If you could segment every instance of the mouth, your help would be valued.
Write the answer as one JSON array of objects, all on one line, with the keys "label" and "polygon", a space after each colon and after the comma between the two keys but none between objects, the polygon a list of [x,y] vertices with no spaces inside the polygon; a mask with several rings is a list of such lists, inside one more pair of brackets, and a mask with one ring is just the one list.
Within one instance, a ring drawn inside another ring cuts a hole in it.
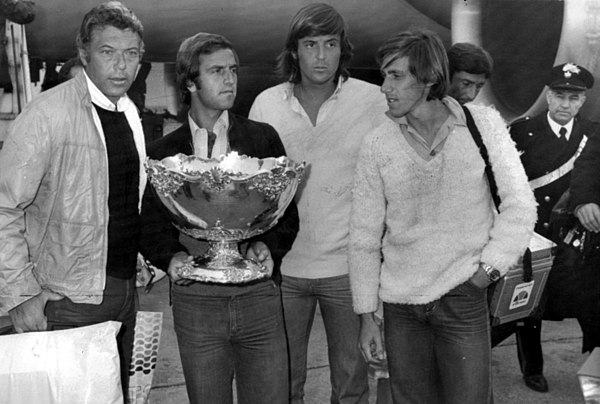
[{"label": "mouth", "polygon": [[126,84],[127,80],[126,78],[110,78],[111,82],[116,83],[114,84],[121,85]]}]

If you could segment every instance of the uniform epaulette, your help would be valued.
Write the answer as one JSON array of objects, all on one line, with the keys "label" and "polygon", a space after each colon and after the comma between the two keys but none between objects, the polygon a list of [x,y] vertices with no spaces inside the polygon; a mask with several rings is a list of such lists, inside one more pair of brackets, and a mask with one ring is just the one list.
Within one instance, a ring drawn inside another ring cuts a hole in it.
[{"label": "uniform epaulette", "polygon": [[518,124],[524,123],[530,120],[532,118],[529,116],[525,116],[518,118],[511,122],[508,126],[511,127],[515,125],[520,125]]}]

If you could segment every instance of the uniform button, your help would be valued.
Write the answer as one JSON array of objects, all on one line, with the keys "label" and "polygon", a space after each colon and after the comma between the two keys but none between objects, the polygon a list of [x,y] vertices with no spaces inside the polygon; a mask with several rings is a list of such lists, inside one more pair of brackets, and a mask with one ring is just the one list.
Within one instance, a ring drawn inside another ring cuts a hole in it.
[{"label": "uniform button", "polygon": [[547,229],[549,226],[549,222],[548,224],[547,222],[543,224],[543,227]]},{"label": "uniform button", "polygon": [[533,133],[531,132],[528,133],[529,136],[533,136]]},{"label": "uniform button", "polygon": [[545,202],[550,202],[551,198],[549,196],[545,196],[544,199]]}]

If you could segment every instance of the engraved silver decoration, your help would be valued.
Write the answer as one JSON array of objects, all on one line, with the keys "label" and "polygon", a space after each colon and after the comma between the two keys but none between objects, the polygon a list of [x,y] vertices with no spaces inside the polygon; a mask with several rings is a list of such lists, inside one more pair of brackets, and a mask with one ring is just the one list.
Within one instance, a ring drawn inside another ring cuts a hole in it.
[{"label": "engraved silver decoration", "polygon": [[180,154],[166,158],[160,161],[147,159],[145,165],[149,180],[157,196],[170,214],[173,224],[182,232],[194,238],[207,240],[210,246],[206,255],[195,257],[191,263],[182,267],[178,273],[181,277],[197,281],[221,283],[243,283],[270,276],[270,271],[256,261],[242,258],[238,248],[238,242],[263,233],[275,225],[293,198],[305,167],[305,163],[296,163],[286,157],[258,159],[232,152],[217,159],[208,159]]}]

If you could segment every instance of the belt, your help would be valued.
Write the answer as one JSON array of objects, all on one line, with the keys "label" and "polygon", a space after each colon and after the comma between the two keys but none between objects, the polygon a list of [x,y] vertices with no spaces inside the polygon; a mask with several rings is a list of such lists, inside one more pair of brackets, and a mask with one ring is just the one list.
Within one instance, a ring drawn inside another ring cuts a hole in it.
[{"label": "belt", "polygon": [[573,156],[565,163],[558,168],[551,172],[544,175],[533,180],[529,181],[530,188],[533,190],[540,188],[553,182],[557,180],[572,170],[574,166],[574,162],[581,153],[587,141],[587,137],[583,136],[577,150]]}]

